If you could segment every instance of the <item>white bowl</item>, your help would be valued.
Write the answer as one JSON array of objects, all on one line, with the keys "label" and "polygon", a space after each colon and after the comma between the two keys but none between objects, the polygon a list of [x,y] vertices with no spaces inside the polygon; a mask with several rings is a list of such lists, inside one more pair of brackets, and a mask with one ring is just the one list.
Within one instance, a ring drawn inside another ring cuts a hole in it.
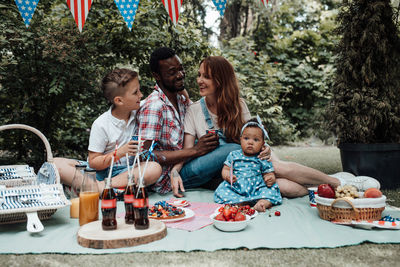
[{"label": "white bowl", "polygon": [[229,232],[240,231],[247,227],[248,223],[250,222],[251,218],[249,215],[246,215],[246,220],[242,221],[232,221],[234,222],[228,221],[221,221],[213,219],[219,214],[217,213],[213,213],[215,214],[210,215],[210,219],[212,220],[215,227],[220,230],[223,231]]}]

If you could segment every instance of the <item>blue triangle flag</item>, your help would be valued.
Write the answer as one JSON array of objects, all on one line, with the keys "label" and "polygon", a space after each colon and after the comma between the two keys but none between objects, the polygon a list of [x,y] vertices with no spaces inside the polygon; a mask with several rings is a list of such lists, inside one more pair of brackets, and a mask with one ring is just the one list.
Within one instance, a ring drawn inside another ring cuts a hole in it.
[{"label": "blue triangle flag", "polygon": [[224,14],[225,9],[226,5],[226,1],[228,0],[212,0],[213,2],[220,14],[222,17]]},{"label": "blue triangle flag", "polygon": [[138,6],[139,4],[139,0],[115,0],[115,2],[129,29],[130,31],[132,28],[133,24]]},{"label": "blue triangle flag", "polygon": [[28,28],[39,0],[15,0],[17,6],[19,10],[24,21],[26,27]]}]

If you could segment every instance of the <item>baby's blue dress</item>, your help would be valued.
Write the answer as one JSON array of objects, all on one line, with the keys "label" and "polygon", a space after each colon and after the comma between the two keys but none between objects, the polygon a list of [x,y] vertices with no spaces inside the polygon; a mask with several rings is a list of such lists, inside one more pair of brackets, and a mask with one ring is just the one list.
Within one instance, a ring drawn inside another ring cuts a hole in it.
[{"label": "baby's blue dress", "polygon": [[272,163],[266,160],[261,160],[255,156],[245,156],[242,152],[242,150],[236,150],[231,152],[230,152],[224,164],[230,167],[233,161],[233,174],[237,177],[237,181],[231,186],[229,182],[224,181],[219,185],[214,194],[214,202],[222,204],[231,204],[245,202],[255,203],[258,199],[265,199],[269,201],[274,205],[281,204],[282,198],[277,183],[273,184],[270,188],[266,187],[262,174],[274,171]]}]

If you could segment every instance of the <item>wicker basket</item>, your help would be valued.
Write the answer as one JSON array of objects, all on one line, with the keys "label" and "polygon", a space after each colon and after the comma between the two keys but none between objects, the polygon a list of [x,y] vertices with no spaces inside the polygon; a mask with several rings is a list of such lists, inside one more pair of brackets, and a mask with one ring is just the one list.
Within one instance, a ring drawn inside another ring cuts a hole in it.
[{"label": "wicker basket", "polygon": [[325,220],[337,222],[349,222],[354,220],[369,221],[373,221],[381,219],[382,213],[385,208],[386,197],[384,195],[380,198],[374,199],[370,198],[366,199],[357,199],[353,201],[347,198],[329,199],[316,196],[317,207],[320,217]]},{"label": "wicker basket", "polygon": [[[0,126],[0,131],[11,129],[23,129],[31,131],[40,137],[45,146],[47,154],[46,170],[51,169],[52,179],[48,179],[44,178],[40,181],[41,185],[37,185],[38,181],[35,180],[32,184],[27,185],[25,179],[15,179],[4,184],[8,187],[0,189],[0,224],[7,224],[25,222],[27,221],[27,213],[33,213],[37,212],[37,216],[40,220],[44,219],[48,219],[60,208],[70,205],[70,201],[66,199],[62,186],[60,183],[60,177],[54,162],[49,142],[43,134],[35,128],[21,124],[12,124]],[[10,165],[14,167],[19,165]]]}]

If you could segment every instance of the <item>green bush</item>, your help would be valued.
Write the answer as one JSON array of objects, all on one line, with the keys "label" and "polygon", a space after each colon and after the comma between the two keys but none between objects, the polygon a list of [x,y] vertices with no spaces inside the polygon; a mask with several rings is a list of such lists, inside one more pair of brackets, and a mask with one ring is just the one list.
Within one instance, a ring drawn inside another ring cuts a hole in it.
[{"label": "green bush", "polygon": [[400,42],[399,33],[393,20],[394,16],[389,0],[356,0],[354,1],[345,1],[338,17],[339,21],[338,31],[342,36],[338,48],[338,57],[336,63],[337,70],[335,84],[332,91],[333,96],[330,109],[332,130],[336,133],[340,143],[400,143]]}]

